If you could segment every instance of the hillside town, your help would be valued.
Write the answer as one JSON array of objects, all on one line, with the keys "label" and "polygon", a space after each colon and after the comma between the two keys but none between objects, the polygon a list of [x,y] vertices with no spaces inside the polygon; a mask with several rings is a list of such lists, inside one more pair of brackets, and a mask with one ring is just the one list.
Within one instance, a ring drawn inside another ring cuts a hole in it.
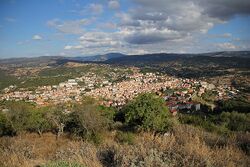
[{"label": "hillside town", "polygon": [[15,90],[15,84],[4,89],[4,93],[0,95],[0,100],[13,100],[17,101],[22,100],[35,103],[41,106],[45,106],[51,104],[58,104],[68,102],[80,102],[84,96],[88,96],[99,99],[103,105],[115,107],[119,108],[124,105],[138,94],[148,92],[154,92],[161,96],[169,107],[170,111],[174,114],[179,110],[185,109],[192,110],[190,109],[200,110],[200,103],[194,102],[192,100],[194,96],[200,97],[208,91],[215,93],[215,100],[226,99],[233,97],[238,92],[233,88],[225,85],[223,86],[215,87],[215,85],[199,80],[178,78],[172,76],[162,75],[158,73],[147,73],[143,74],[136,69],[132,69],[133,73],[120,76],[114,73],[111,77],[118,78],[123,78],[123,80],[116,82],[109,80],[107,77],[99,76],[94,73],[88,73],[84,76],[68,80],[57,85],[41,86],[33,91],[23,89]]}]

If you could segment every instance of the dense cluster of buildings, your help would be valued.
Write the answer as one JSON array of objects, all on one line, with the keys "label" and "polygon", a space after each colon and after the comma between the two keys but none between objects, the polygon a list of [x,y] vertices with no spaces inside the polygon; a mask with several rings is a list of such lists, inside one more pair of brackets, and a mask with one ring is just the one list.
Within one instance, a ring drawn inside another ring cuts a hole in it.
[{"label": "dense cluster of buildings", "polygon": [[[191,79],[185,79],[150,73],[143,74],[139,72],[135,72],[132,74],[126,74],[125,79],[118,82],[114,82],[102,76],[101,77],[93,73],[88,73],[83,76],[63,82],[58,85],[38,87],[35,91],[11,91],[15,86],[11,86],[5,89],[5,93],[0,96],[0,100],[23,100],[37,103],[39,105],[47,105],[52,103],[55,104],[74,101],[77,102],[81,101],[83,96],[90,96],[99,99],[104,105],[118,107],[118,108],[126,103],[140,93],[149,92],[154,92],[161,96],[166,100],[166,103],[171,111],[174,115],[178,110],[188,109],[186,110],[200,110],[200,103],[196,103],[191,100],[193,96],[201,97],[207,91],[213,91],[216,95],[214,100],[229,98],[238,92],[229,87],[215,87],[215,85],[202,81]],[[118,78],[117,74],[111,74],[111,77]]]}]

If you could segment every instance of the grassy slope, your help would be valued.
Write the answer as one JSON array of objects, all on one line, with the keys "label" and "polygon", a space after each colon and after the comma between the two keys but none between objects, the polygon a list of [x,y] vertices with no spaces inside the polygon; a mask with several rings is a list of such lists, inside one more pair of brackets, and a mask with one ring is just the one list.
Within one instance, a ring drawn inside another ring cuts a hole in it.
[{"label": "grassy slope", "polygon": [[95,145],[90,142],[84,141],[71,140],[65,136],[56,140],[55,135],[49,133],[45,134],[41,137],[35,134],[24,134],[20,136],[11,138],[7,137],[0,138],[0,152],[2,156],[0,156],[0,166],[24,166],[26,167],[38,165],[43,165],[49,162],[66,161],[81,164],[89,167],[108,166],[128,166],[132,165],[141,166],[220,166],[247,166],[250,161],[249,156],[245,155],[238,147],[235,138],[219,136],[199,130],[199,129],[188,126],[179,126],[174,129],[172,135],[166,136],[159,135],[155,136],[151,133],[143,133],[135,134],[135,139],[131,144],[119,143],[116,139],[117,132],[106,132],[100,145]]}]

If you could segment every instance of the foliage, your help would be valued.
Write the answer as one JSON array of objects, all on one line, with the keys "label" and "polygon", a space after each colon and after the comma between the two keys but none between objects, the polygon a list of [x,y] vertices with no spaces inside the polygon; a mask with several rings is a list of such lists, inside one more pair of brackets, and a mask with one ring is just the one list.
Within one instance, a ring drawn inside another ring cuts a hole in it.
[{"label": "foliage", "polygon": [[28,120],[28,125],[27,130],[31,131],[32,132],[36,132],[40,135],[42,135],[43,132],[48,131],[51,129],[51,125],[46,118],[46,114],[48,114],[44,111],[40,110],[33,110],[30,115],[29,119]]},{"label": "foliage", "polygon": [[184,114],[180,114],[179,117],[180,122],[184,124],[188,124],[195,125],[195,126],[203,128],[208,131],[212,132],[221,133],[223,134],[228,133],[232,131],[238,131],[246,132],[250,130],[250,114],[247,114],[235,112],[228,113],[230,112],[223,112],[220,114],[215,114],[217,115],[201,113],[194,115]]},{"label": "foliage", "polygon": [[6,116],[6,114],[2,112],[0,112],[0,137],[8,135],[8,136],[12,136],[14,134],[14,130],[11,124],[11,123]]},{"label": "foliage", "polygon": [[11,122],[12,125],[15,132],[18,133],[22,132],[30,128],[31,118],[33,108],[34,109],[31,105],[24,102],[20,102],[16,103],[13,103],[15,104],[11,105],[9,110],[7,114],[7,116]]},{"label": "foliage", "polygon": [[134,134],[130,132],[126,132],[118,131],[115,137],[116,141],[120,143],[122,143],[133,144],[135,139],[135,135]]},{"label": "foliage", "polygon": [[52,107],[50,111],[45,115],[47,120],[49,121],[52,126],[52,130],[56,132],[57,133],[57,137],[59,137],[64,133],[64,129],[66,125],[69,120],[69,116],[63,111],[65,110],[63,106],[56,106]]},{"label": "foliage", "polygon": [[217,94],[218,93],[211,90],[207,90],[206,92],[202,94],[202,99],[208,102],[213,102],[214,101]]},{"label": "foliage", "polygon": [[250,105],[249,101],[245,100],[247,99],[242,98],[238,98],[236,99],[232,99],[225,101],[219,103],[220,107],[221,107],[221,111],[231,112],[234,111],[245,113],[249,113],[250,109]]},{"label": "foliage", "polygon": [[247,114],[234,112],[231,113],[227,112],[223,112],[220,116],[221,121],[222,121],[225,126],[226,127],[230,130],[235,131],[250,131],[250,113]]},{"label": "foliage", "polygon": [[2,70],[0,70],[0,90],[1,90],[11,85],[13,85],[17,83],[18,83],[18,79],[16,77],[6,74],[7,73]]},{"label": "foliage", "polygon": [[109,127],[109,129],[112,129],[114,122],[115,114],[117,111],[116,109],[112,107],[108,107],[101,105],[97,107],[98,111],[100,111],[102,116],[105,118]]},{"label": "foliage", "polygon": [[31,104],[20,101],[21,102],[18,102],[6,103],[6,106],[9,106],[9,110],[6,112],[5,117],[5,126],[11,127],[14,132],[15,133],[19,133],[24,131],[35,132],[39,133],[41,135],[44,131],[48,131],[51,130],[50,125],[45,116],[46,112],[42,110],[37,108]]},{"label": "foliage", "polygon": [[218,123],[217,119],[210,115],[193,115],[183,114],[179,114],[179,119],[182,124],[188,124],[203,128],[204,129],[210,132],[215,132],[221,134],[225,134],[229,132],[229,130],[223,126],[215,123]]},{"label": "foliage", "polygon": [[128,103],[122,110],[125,114],[125,120],[126,124],[133,127],[138,126],[143,129],[146,130],[151,130],[159,132],[163,132],[167,130],[171,129],[174,123],[174,119],[172,119],[170,113],[164,103],[164,100],[155,95],[150,93],[145,93],[147,94],[142,94],[137,97],[133,100]]},{"label": "foliage", "polygon": [[97,106],[94,100],[90,101],[90,99],[86,99],[81,105],[76,105],[73,112],[69,115],[69,120],[67,124],[67,131],[68,131],[74,136],[92,140],[93,139],[98,142],[100,137],[101,137],[99,134],[108,127],[108,121],[106,117],[99,111]]}]

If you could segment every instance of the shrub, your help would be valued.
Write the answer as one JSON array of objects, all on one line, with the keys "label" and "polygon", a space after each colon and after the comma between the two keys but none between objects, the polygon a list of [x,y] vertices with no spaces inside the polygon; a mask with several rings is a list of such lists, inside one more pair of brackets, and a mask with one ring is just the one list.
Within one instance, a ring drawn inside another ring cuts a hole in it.
[{"label": "shrub", "polygon": [[113,128],[115,113],[116,113],[116,109],[112,107],[108,107],[101,105],[102,106],[98,106],[98,111],[100,111],[102,116],[106,119],[109,129],[112,129]]},{"label": "shrub", "polygon": [[147,94],[142,94],[137,97],[133,100],[128,103],[122,110],[122,111],[125,115],[125,121],[127,125],[134,127],[138,126],[139,127],[145,130],[150,130],[158,132],[163,132],[167,130],[171,129],[175,121],[175,120],[171,118],[171,115],[164,103],[164,100],[155,95],[150,93],[145,93]]},{"label": "shrub", "polygon": [[247,114],[235,112],[230,113],[228,112],[223,112],[220,116],[220,118],[224,125],[229,129],[233,131],[250,131],[250,114]]},{"label": "shrub", "polygon": [[51,130],[51,125],[46,118],[46,112],[38,110],[34,110],[30,115],[28,121],[28,125],[27,130],[31,131],[32,132],[36,132],[40,135],[42,135],[43,132]]},{"label": "shrub", "polygon": [[134,144],[132,143],[134,143],[135,137],[133,133],[129,132],[124,132],[118,131],[115,137],[115,140],[120,143]]},{"label": "shrub", "polygon": [[92,139],[99,140],[100,135],[99,134],[108,127],[108,122],[106,118],[98,109],[96,104],[92,101],[87,103],[85,102],[81,105],[77,105],[74,110],[76,110],[70,114],[69,117],[70,118],[67,124],[67,129],[73,136],[78,137],[85,139]]},{"label": "shrub", "polygon": [[0,112],[0,137],[1,137],[6,135],[11,136],[14,134],[14,130],[12,126],[10,121],[8,119],[4,113]]},{"label": "shrub", "polygon": [[64,133],[64,129],[70,118],[69,117],[64,111],[64,110],[63,106],[56,106],[56,108],[52,108],[51,110],[46,113],[46,118],[50,123],[52,127],[52,129],[56,131],[57,135],[57,137],[59,137]]},{"label": "shrub", "polygon": [[15,133],[19,133],[27,130],[30,126],[32,111],[34,108],[34,107],[28,104],[23,102],[18,102],[20,103],[13,103],[10,107],[9,111],[6,114],[7,118],[11,121],[12,126]]}]

